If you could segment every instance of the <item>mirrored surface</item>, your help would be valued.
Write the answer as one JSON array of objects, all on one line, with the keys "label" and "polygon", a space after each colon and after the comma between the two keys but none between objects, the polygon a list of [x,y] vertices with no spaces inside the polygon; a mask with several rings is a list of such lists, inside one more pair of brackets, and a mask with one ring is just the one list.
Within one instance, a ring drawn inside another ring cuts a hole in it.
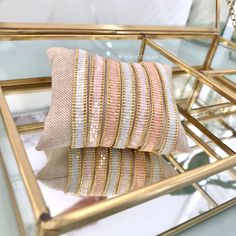
[{"label": "mirrored surface", "polygon": [[235,234],[236,230],[235,220],[236,216],[236,208],[235,206],[221,212],[214,216],[208,219],[207,219],[200,223],[176,235],[181,236],[190,236],[188,235],[195,236],[204,235],[207,231],[207,236],[212,236],[225,235],[230,236]]},{"label": "mirrored surface", "polygon": [[[191,186],[190,186],[172,193],[158,198],[141,205],[104,219],[75,231],[67,234],[68,235],[76,235],[77,232],[83,235],[89,234],[94,236],[98,232],[108,235],[112,229],[116,229],[117,235],[124,233],[131,232],[141,236],[145,232],[149,232],[151,236],[167,230],[172,227],[181,223],[208,210],[213,206],[201,195],[201,193]],[[74,210],[91,204],[95,204],[102,199],[93,199],[79,198],[74,196],[66,195],[61,191],[50,188],[39,182],[40,187],[46,202],[50,209],[52,216]],[[234,180],[224,172],[206,179],[199,182],[199,185],[218,203],[222,203],[236,196],[236,192],[234,188]],[[36,173],[46,164],[47,160],[44,152],[39,152],[35,150],[35,146],[40,136],[41,131],[33,131],[31,132],[22,132],[21,137],[35,173]],[[202,149],[197,146],[192,140],[189,140],[190,145],[193,147],[193,151],[189,154],[183,154],[175,157],[185,169],[195,168],[213,162],[210,158],[206,157]],[[126,220],[131,219],[140,223],[135,226],[131,224],[123,229],[117,228],[119,224],[123,224]],[[228,183],[232,183],[232,188],[228,188]],[[143,219],[149,217],[150,221],[143,221]],[[159,220],[162,224],[156,224]],[[207,161],[203,161],[205,157]],[[140,224],[140,228],[136,226]]]},{"label": "mirrored surface", "polygon": [[[155,235],[183,222],[211,208],[211,207],[198,191],[189,192],[188,187],[180,190],[174,193],[168,194],[138,206],[106,218],[95,223],[82,228],[74,233],[79,233],[82,235],[97,235],[98,232],[105,235],[109,235],[111,233],[114,235],[121,235],[128,232],[133,233],[138,235],[142,235],[146,232],[151,235]],[[39,182],[41,190],[52,215],[53,216],[77,209],[91,204],[95,204],[102,199],[89,199],[66,195],[61,191],[51,188],[50,188]],[[23,142],[35,173],[36,173],[45,165],[47,160],[44,152],[39,152],[35,150],[35,146],[38,141],[41,132],[31,131],[33,132],[26,132],[21,134],[21,138]],[[124,223],[130,219],[138,224],[137,225]],[[125,224],[125,228],[119,228],[119,225]],[[158,220],[162,224],[157,224]],[[142,220],[148,218],[148,221]],[[73,231],[72,234],[67,235],[73,235]]]}]

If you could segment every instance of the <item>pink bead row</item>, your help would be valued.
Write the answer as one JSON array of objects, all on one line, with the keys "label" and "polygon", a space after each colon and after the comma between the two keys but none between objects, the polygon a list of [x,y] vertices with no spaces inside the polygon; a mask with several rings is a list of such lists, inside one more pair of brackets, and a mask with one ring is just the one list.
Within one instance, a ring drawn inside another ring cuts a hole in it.
[{"label": "pink bead row", "polygon": [[105,99],[106,107],[104,121],[104,127],[100,144],[100,146],[105,147],[110,147],[114,144],[116,137],[119,122],[120,106],[121,101],[120,96],[121,92],[120,90],[121,86],[120,67],[119,63],[113,60],[107,60],[108,65],[107,66],[108,69],[107,74],[106,83],[107,81],[106,94],[106,101]]}]

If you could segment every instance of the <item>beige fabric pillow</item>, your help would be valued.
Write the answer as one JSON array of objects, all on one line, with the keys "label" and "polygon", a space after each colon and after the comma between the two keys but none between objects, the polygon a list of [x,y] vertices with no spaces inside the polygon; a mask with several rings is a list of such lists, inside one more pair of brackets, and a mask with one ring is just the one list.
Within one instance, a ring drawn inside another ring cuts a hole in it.
[{"label": "beige fabric pillow", "polygon": [[71,115],[72,105],[72,100],[73,78],[75,58],[75,54],[74,50],[59,48],[61,49],[54,49],[48,50],[48,54],[50,61],[52,64],[52,92],[51,103],[47,118],[44,125],[44,129],[43,134],[36,148],[38,150],[44,150],[48,148],[67,146],[70,146],[71,142],[71,129],[72,119]]},{"label": "beige fabric pillow", "polygon": [[[130,64],[121,62],[124,67],[121,71],[130,68],[136,68],[136,73],[134,69],[130,69],[135,76],[133,81],[137,81],[138,76],[142,74],[145,78],[145,73],[150,73],[148,80],[159,81],[154,87],[150,84],[148,88],[151,90],[147,92],[147,105],[150,110],[145,110],[141,116],[145,121],[145,126],[140,126],[140,121],[136,121],[141,118],[137,118],[142,109],[133,112],[133,119],[130,118],[129,133],[124,133],[122,137],[118,140],[118,136],[114,136],[114,134],[120,135],[120,123],[123,119],[119,118],[119,122],[110,115],[110,120],[107,120],[107,110],[103,115],[102,122],[104,122],[103,129],[97,128],[97,132],[102,133],[100,144],[96,142],[87,141],[86,144],[77,144],[80,146],[73,146],[74,128],[72,128],[74,120],[72,115],[74,94],[73,89],[74,77],[77,73],[77,69],[75,74],[75,62],[79,62],[77,66],[79,68],[83,66],[76,58],[75,50],[62,48],[52,48],[47,51],[52,65],[52,97],[51,106],[45,122],[43,134],[36,147],[37,150],[43,150],[56,147],[71,146],[74,148],[93,147],[100,147],[131,148],[152,152],[156,150],[163,150],[159,152],[167,155],[171,152],[189,152],[189,148],[186,136],[183,128],[180,122],[176,107],[172,98],[173,90],[171,79],[171,68],[166,65],[161,65],[157,63],[145,63],[141,66],[137,63]],[[94,124],[90,128],[89,123],[82,126],[87,127],[86,131],[82,132],[81,128],[77,130],[77,136],[83,136],[94,135]],[[154,69],[150,67],[160,67],[162,72],[165,76],[161,76],[155,71],[157,78],[151,73]],[[110,74],[114,72],[114,68],[117,68],[118,62],[109,59],[111,68]],[[162,100],[169,99],[169,103],[160,104],[158,99]],[[137,97],[133,99],[137,107],[142,99],[135,101]],[[161,77],[165,77],[166,83],[160,84]],[[121,101],[117,100],[117,109],[120,108]],[[79,55],[88,53],[79,49]],[[87,114],[83,116],[88,117],[92,110],[87,110]],[[167,87],[162,90],[162,85],[170,83]],[[129,109],[124,114],[125,118],[129,115]],[[105,60],[104,58],[97,56],[98,60]],[[115,78],[110,81],[116,80],[117,75],[112,75]],[[87,70],[89,74],[93,67]],[[168,109],[166,104],[171,104]],[[89,92],[85,100],[90,96]],[[124,143],[124,137],[128,140]],[[115,122],[117,123],[114,127],[112,126]],[[134,74],[140,72],[141,67],[141,74]],[[105,103],[107,108],[109,103]],[[95,116],[99,116],[96,111]],[[106,121],[110,125],[106,126]],[[81,99],[78,97],[79,104]],[[110,93],[114,94],[115,90]],[[127,101],[131,100],[127,97]],[[89,88],[92,86],[89,83]],[[121,97],[125,94],[120,94]],[[113,113],[111,108],[111,115]],[[166,94],[162,94],[161,91]]]},{"label": "beige fabric pillow", "polygon": [[[65,191],[67,185],[69,169],[68,152],[69,154],[70,148],[68,147],[62,147],[60,148],[50,149],[46,151],[46,153],[48,160],[47,164],[38,172],[36,176],[38,180],[47,186],[54,189],[58,190]],[[149,184],[163,180],[178,175],[177,171],[167,162],[159,155],[158,167],[155,163],[154,167],[155,175],[155,179],[153,176],[153,181],[150,181]],[[139,173],[145,172],[146,170],[150,169],[149,162],[147,162],[146,166],[139,166]],[[132,172],[132,176],[136,175],[135,174],[135,167]],[[133,190],[139,187],[137,186],[129,190]],[[80,194],[80,196],[85,195],[87,194]],[[127,192],[126,190],[121,193]],[[101,194],[104,195],[110,195],[108,194]],[[128,180],[124,181],[128,183]],[[95,196],[99,196],[96,193]],[[93,194],[89,195],[92,196]]]}]

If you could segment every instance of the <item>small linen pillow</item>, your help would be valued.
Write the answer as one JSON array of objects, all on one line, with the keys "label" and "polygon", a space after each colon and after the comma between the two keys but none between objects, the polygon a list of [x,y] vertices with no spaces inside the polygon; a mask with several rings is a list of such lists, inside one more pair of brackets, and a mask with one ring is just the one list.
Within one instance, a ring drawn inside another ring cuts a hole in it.
[{"label": "small linen pillow", "polygon": [[71,149],[68,147],[63,147],[61,148],[50,149],[46,152],[48,159],[47,164],[38,172],[37,177],[38,180],[49,187],[66,192],[66,193],[75,194],[79,196],[110,196],[125,193],[144,186],[169,178],[178,174],[173,167],[160,156],[148,153],[141,152],[130,149],[119,149],[99,148]]},{"label": "small linen pillow", "polygon": [[188,152],[189,148],[184,130],[181,124],[174,98],[173,91],[171,68],[167,65],[163,65],[155,62],[131,63],[121,62],[95,55],[90,55],[86,51],[78,49],[74,50],[62,48],[52,48],[47,51],[52,65],[52,97],[51,106],[45,124],[43,133],[36,148],[38,150],[43,150],[56,147],[69,146],[73,148],[96,147],[112,147],[120,149],[130,148],[148,152],[153,152],[167,155],[174,152]]}]

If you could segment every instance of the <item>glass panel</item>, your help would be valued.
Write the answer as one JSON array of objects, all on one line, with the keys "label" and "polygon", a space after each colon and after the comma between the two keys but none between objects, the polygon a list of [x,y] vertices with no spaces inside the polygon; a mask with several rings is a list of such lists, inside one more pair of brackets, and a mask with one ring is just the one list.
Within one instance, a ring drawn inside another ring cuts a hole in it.
[{"label": "glass panel", "polygon": [[143,61],[156,61],[160,63],[168,64],[174,67],[176,65],[163,56],[157,51],[148,46],[146,46],[144,54]]},{"label": "glass panel", "polygon": [[198,96],[198,98],[196,102],[195,107],[207,106],[211,106],[212,105],[224,103],[228,102],[228,100],[223,97],[223,96],[216,92],[212,89],[209,87],[205,85],[203,85],[200,92]]},{"label": "glass panel", "polygon": [[[231,48],[221,43],[218,47],[215,55],[213,59],[211,67],[214,69],[223,69],[221,70],[230,69],[235,69],[236,71],[236,49]],[[225,77],[232,81],[232,82],[236,83],[236,75],[225,75]]]},{"label": "glass panel", "polygon": [[[199,182],[199,186],[213,198],[217,204],[221,204],[227,201],[236,197],[236,177],[235,173],[229,171],[225,171],[205,179]],[[193,169],[215,162],[216,160],[208,155],[200,148],[194,144],[194,142],[192,139],[189,143],[192,148],[192,152],[188,154],[181,154],[176,156],[176,159],[181,165],[185,170],[189,170]],[[219,148],[211,143],[208,138],[205,137],[202,133],[192,126],[188,126],[192,131],[210,147],[215,154],[222,158],[226,157],[223,151]],[[192,189],[192,193],[196,191],[195,189]],[[225,139],[222,136],[221,140]]]},{"label": "glass panel", "polygon": [[5,163],[6,169],[11,182],[18,206],[21,214],[22,220],[24,224],[27,235],[35,235],[36,233],[36,224],[31,206],[29,199],[27,195],[26,190],[21,177],[15,158],[5,129],[1,116],[0,117],[0,148],[4,163]]},{"label": "glass panel", "polygon": [[[20,236],[20,233],[18,228],[17,221],[14,211],[14,208],[12,204],[10,195],[8,189],[7,183],[4,176],[3,169],[0,162],[0,186],[1,192],[0,211],[0,235],[11,235]],[[1,159],[1,155],[0,157]]]},{"label": "glass panel", "polygon": [[208,219],[206,219],[202,222],[178,234],[178,236],[190,236],[188,235],[195,236],[204,235],[207,231],[207,236],[214,236],[219,235],[219,231],[221,236],[222,235],[232,236],[235,234],[236,230],[235,217],[236,219],[236,206],[235,206],[221,212],[214,216]]},{"label": "glass panel", "polygon": [[[38,122],[42,122],[44,121],[48,111],[51,99],[51,92],[48,88],[48,92],[43,90],[39,92],[30,92],[18,94],[10,94],[5,96],[7,102],[10,110],[13,115],[13,117],[18,125],[24,124],[25,122],[29,122],[26,116],[30,114],[31,117],[39,115],[40,117],[34,119]],[[31,122],[32,120],[34,118],[31,118]],[[37,106],[34,105],[37,103]],[[25,120],[24,122],[22,121]]]},{"label": "glass panel", "polygon": [[232,82],[236,83],[236,75],[225,75],[225,77],[232,81]]},{"label": "glass panel", "polygon": [[[1,2],[0,13],[0,22],[38,22],[43,23],[47,22],[52,23],[69,23],[92,24],[110,24],[133,25],[183,26],[187,25],[194,26],[199,26],[210,27],[214,26],[215,20],[215,11],[216,7],[215,0],[208,1],[202,0],[184,0],[180,1],[172,0],[167,1],[163,0],[153,0],[149,1],[139,0],[133,0],[129,1],[123,0],[118,1],[114,0],[109,1],[103,0],[98,1],[90,0],[91,1],[73,0],[69,1],[63,0],[53,0],[34,2],[26,0],[20,2],[12,0],[8,0]],[[221,21],[225,22],[225,11],[227,11],[227,7],[222,6]]]},{"label": "glass panel", "polygon": [[175,98],[178,100],[182,100],[187,99],[190,95],[192,91],[192,87],[195,80],[196,79],[192,76],[188,74],[181,74],[179,75],[175,75],[173,76],[174,86]]},{"label": "glass panel", "polygon": [[[235,122],[236,106],[231,103],[219,94],[208,87],[204,85],[201,90],[195,103],[193,107],[194,107],[192,115],[204,126],[219,139],[233,150],[236,151],[235,138],[236,123]],[[208,109],[209,106],[209,111]]]},{"label": "glass panel", "polygon": [[154,40],[154,41],[165,49],[170,52],[178,58],[180,59],[189,65],[195,66],[198,65],[203,65],[210,46],[212,40],[210,39],[203,39],[199,40],[199,39],[194,40],[172,39],[164,39],[162,40]]},{"label": "glass panel", "polygon": [[51,47],[55,47],[78,48],[86,50],[91,53],[95,53],[99,55],[121,60],[124,61],[129,61],[133,62],[137,61],[137,56],[139,51],[140,45],[140,40],[36,40],[32,41],[0,41],[0,80],[36,77],[46,76],[50,75],[51,69],[50,64],[47,57],[46,50]]},{"label": "glass panel", "polygon": [[216,120],[208,120],[202,121],[202,124],[216,136],[220,139],[233,150],[236,152],[236,148],[235,141],[236,141],[235,132],[236,128],[235,127],[235,115],[228,115],[228,117],[226,112],[224,116],[228,118],[220,118]]},{"label": "glass panel", "polygon": [[235,69],[236,67],[236,50],[225,45],[221,43],[220,43],[218,47],[214,58],[212,64],[212,68],[215,69]]}]

